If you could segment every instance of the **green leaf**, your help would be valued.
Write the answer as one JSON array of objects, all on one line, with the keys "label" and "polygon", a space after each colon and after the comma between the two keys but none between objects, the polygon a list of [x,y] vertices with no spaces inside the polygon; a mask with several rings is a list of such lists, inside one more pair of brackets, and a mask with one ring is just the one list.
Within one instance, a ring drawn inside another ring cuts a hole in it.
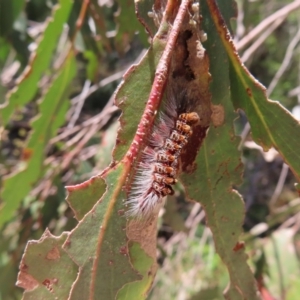
[{"label": "green leaf", "polygon": [[45,149],[50,139],[56,135],[56,131],[65,122],[65,115],[69,106],[69,101],[67,101],[67,94],[69,86],[76,72],[76,67],[74,58],[71,54],[61,68],[60,72],[54,80],[46,93],[41,100],[42,101],[39,107],[40,114],[32,124],[32,133],[24,150],[24,156],[28,159],[19,165],[19,171],[7,178],[3,182],[3,189],[2,194],[3,202],[0,211],[0,227],[10,219],[24,197],[29,193],[33,186],[40,177],[44,169]]},{"label": "green leaf", "polygon": [[[9,45],[5,40],[4,38],[0,37],[0,68],[2,69],[5,64],[6,59],[8,54],[9,54],[9,49],[10,51]],[[1,100],[1,104],[2,102],[4,100]]]},{"label": "green leaf", "polygon": [[190,298],[188,299],[191,300],[198,300],[203,299],[216,300],[223,299],[222,294],[219,288],[217,287],[210,287],[208,288],[202,289],[202,290]]},{"label": "green leaf", "polygon": [[[233,121],[236,117],[230,102],[231,97],[229,75],[229,62],[211,18],[205,2],[202,3],[202,10],[204,29],[208,36],[208,40],[204,44],[210,59],[210,72],[212,76],[211,90],[212,98],[212,122],[207,136],[196,159],[197,168],[193,175],[184,173],[181,177],[185,186],[188,198],[200,202],[205,210],[207,223],[213,233],[216,250],[227,268],[230,278],[230,284],[225,294],[227,299],[259,299],[255,281],[252,273],[246,261],[247,257],[244,251],[243,243],[238,241],[241,234],[245,208],[241,198],[232,188],[232,184],[241,184],[242,166],[240,159],[240,154],[237,149],[239,141],[234,135]],[[231,0],[226,2],[229,10]]]},{"label": "green leaf", "polygon": [[295,250],[295,246],[293,242],[294,234],[294,230],[290,228],[279,230],[273,233],[272,236],[264,239],[263,246],[268,269],[270,276],[265,276],[264,281],[267,287],[273,295],[280,299],[283,295],[288,299],[297,299],[293,297],[299,289],[299,278],[300,274],[299,267],[299,259]]},{"label": "green leaf", "polygon": [[97,73],[98,65],[98,61],[97,56],[93,53],[95,52],[89,51],[85,51],[84,54],[84,58],[87,59],[88,63],[87,65],[86,76],[89,80],[94,81],[95,77],[95,76]]},{"label": "green leaf", "polygon": [[65,233],[58,237],[52,236],[47,229],[39,241],[32,241],[28,243],[20,265],[20,271],[18,277],[17,285],[27,290],[24,292],[23,299],[27,300],[32,299],[68,299],[69,292],[77,274],[77,268],[68,255],[63,251],[61,247],[68,235]]},{"label": "green leaf", "polygon": [[57,46],[57,40],[61,34],[64,23],[66,22],[73,3],[71,0],[60,0],[53,13],[52,18],[49,18],[49,22],[46,28],[43,36],[34,55],[33,55],[29,66],[24,71],[20,79],[20,83],[18,85],[8,96],[7,103],[1,107],[0,118],[5,126],[8,123],[14,111],[23,106],[30,101],[31,101],[38,91],[38,83],[43,74],[49,67],[54,51]]},{"label": "green leaf", "polygon": [[[9,297],[13,296],[12,295],[17,299],[21,299],[22,294],[20,290],[15,288],[16,276],[16,266],[12,260],[6,262],[4,256],[5,258],[5,253],[9,253],[12,249],[8,249],[4,252],[2,248],[1,254],[0,271],[0,284],[1,288],[0,293],[0,299],[13,299]],[[5,242],[9,243],[9,241],[8,241],[1,236],[1,240],[5,240]]]},{"label": "green leaf", "polygon": [[[126,285],[120,291],[117,296],[118,300],[142,299],[146,298],[147,294],[151,287],[153,279],[153,276],[147,276],[152,275],[157,271],[151,269],[153,265],[153,258],[147,255],[139,243],[131,243],[129,247],[130,251],[129,254],[135,268],[143,277],[143,279]],[[149,274],[149,270],[151,270],[151,274]]]},{"label": "green leaf", "polygon": [[116,143],[117,131],[119,127],[119,122],[116,121],[116,122],[109,127],[102,136],[101,143],[98,150],[95,159],[96,157],[96,169],[99,170],[104,170],[110,163],[112,159],[112,151],[115,146]]},{"label": "green leaf", "polygon": [[[107,36],[107,31],[109,31],[108,27],[106,21],[107,23],[105,12],[105,5],[101,6],[100,6],[98,1],[96,0],[91,0],[91,4],[89,6],[89,10],[90,14],[94,21],[96,26],[97,32],[101,37],[101,41],[99,41],[91,37],[90,27],[83,24],[82,31],[84,40],[85,38],[86,45],[90,45],[90,47],[88,48],[94,49],[94,53],[104,54],[111,51],[111,47],[110,40]],[[79,3],[81,3],[80,0]]]},{"label": "green leaf", "polygon": [[136,17],[135,10],[134,1],[122,1],[117,1],[119,6],[119,13],[116,17],[116,22],[118,23],[118,27],[117,32],[116,41],[119,47],[119,49],[123,51],[124,48],[128,47],[128,43],[131,39],[136,33],[138,30],[140,39],[144,46],[148,46],[149,45],[148,41],[148,37],[144,29],[141,25]]},{"label": "green leaf", "polygon": [[67,187],[68,193],[67,201],[74,212],[75,216],[77,220],[81,220],[87,212],[89,212],[92,208],[102,196],[105,193],[106,185],[103,179],[99,177],[94,177],[89,180],[79,185]]},{"label": "green leaf", "polygon": [[242,63],[237,53],[229,33],[220,14],[215,12],[212,16],[223,45],[226,50],[229,60],[230,87],[232,92],[232,101],[235,109],[242,109],[246,114],[251,127],[252,135],[255,142],[262,146],[265,151],[273,147],[278,151],[294,173],[298,180],[300,180],[299,138],[300,134],[300,123],[293,117],[291,113],[278,103],[267,99],[265,89],[249,72]]},{"label": "green leaf", "polygon": [[[130,295],[138,298],[145,297],[149,290],[156,271],[156,218],[149,223],[132,220],[128,222],[124,215],[125,207],[124,202],[127,198],[124,188],[129,172],[134,172],[130,165],[126,165],[122,160],[131,144],[145,107],[145,101],[148,99],[155,69],[164,49],[165,42],[158,39],[154,41],[153,48],[149,51],[138,65],[132,68],[125,76],[124,84],[119,88],[116,98],[116,103],[124,109],[120,121],[122,129],[119,133],[114,155],[117,162],[104,171],[100,176],[105,180],[107,188],[105,193],[101,199],[83,218],[72,232],[64,247],[75,262],[79,267],[78,277],[71,291],[71,299],[81,299],[82,290],[86,298],[95,299],[100,295],[105,299],[126,299]],[[79,189],[74,192],[73,197],[84,199],[93,188],[88,188],[84,190]],[[85,186],[91,184],[86,181]]]},{"label": "green leaf", "polygon": [[[86,214],[75,229],[71,233],[64,246],[65,249],[79,267],[79,272],[75,283],[72,289],[70,299],[82,299],[82,295],[88,299],[99,299],[99,295],[105,299],[115,299],[118,292],[126,283],[139,280],[141,277],[132,267],[128,253],[127,246],[126,225],[127,221],[124,215],[124,205],[123,201],[126,197],[125,193],[122,191],[123,165],[119,164],[114,170],[110,170],[105,177],[107,186],[107,191],[101,199],[88,214]],[[155,232],[151,239],[155,238]]]},{"label": "green leaf", "polygon": [[25,1],[23,0],[12,0],[8,1],[4,0],[0,0],[0,36],[8,36],[12,30],[13,24],[15,20],[18,16],[25,5]]},{"label": "green leaf", "polygon": [[247,71],[242,65],[238,65],[237,59],[231,61],[230,68],[231,87],[234,92],[232,96],[233,103],[236,109],[240,108],[244,110],[248,118],[251,128],[253,138],[257,144],[259,144],[266,150],[273,146],[278,151],[294,173],[296,177],[300,180],[299,140],[300,130],[300,123],[292,116],[293,115],[277,102],[271,101],[266,98],[265,90]]}]

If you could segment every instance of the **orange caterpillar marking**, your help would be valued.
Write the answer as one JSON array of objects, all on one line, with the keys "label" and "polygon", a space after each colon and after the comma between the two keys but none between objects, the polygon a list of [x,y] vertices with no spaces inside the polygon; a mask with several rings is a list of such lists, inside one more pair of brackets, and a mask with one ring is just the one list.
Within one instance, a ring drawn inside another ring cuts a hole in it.
[{"label": "orange caterpillar marking", "polygon": [[188,137],[187,137],[184,135],[179,133],[178,131],[174,130],[171,132],[170,139],[172,140],[183,146],[187,144],[188,142]]},{"label": "orange caterpillar marking", "polygon": [[167,185],[171,185],[176,183],[177,181],[177,179],[173,177],[168,177],[167,175],[163,175],[158,173],[154,173],[153,175],[154,181],[159,183],[163,183]]},{"label": "orange caterpillar marking", "polygon": [[170,152],[179,151],[182,149],[182,146],[180,145],[168,138],[168,140],[167,138],[164,144],[164,149],[167,150],[172,151]]},{"label": "orange caterpillar marking", "polygon": [[178,119],[183,121],[186,122],[186,123],[191,125],[196,123],[200,120],[199,116],[196,112],[193,112],[189,113],[184,113],[180,114]]},{"label": "orange caterpillar marking", "polygon": [[157,152],[155,157],[156,159],[154,170],[153,178],[154,180],[152,186],[153,192],[157,194],[158,197],[163,197],[170,194],[175,193],[170,185],[174,185],[177,181],[176,177],[177,173],[177,169],[176,169],[178,162],[177,158],[180,156],[182,149],[188,142],[188,140],[192,134],[192,130],[190,125],[197,123],[200,119],[196,112],[192,112],[190,113],[186,113],[180,114],[176,123],[176,128],[172,130],[170,136],[166,140],[164,144],[164,149]]},{"label": "orange caterpillar marking", "polygon": [[172,177],[175,177],[176,175],[176,169],[170,166],[159,163],[155,163],[154,166],[154,172],[160,174],[164,174],[168,175]]},{"label": "orange caterpillar marking", "polygon": [[192,135],[192,131],[190,126],[183,122],[179,120],[177,120],[176,125],[176,130],[181,133],[186,134],[189,136],[191,136]]},{"label": "orange caterpillar marking", "polygon": [[174,194],[174,192],[172,188],[168,185],[154,181],[152,185],[152,187],[156,192],[160,194],[160,196],[165,197],[165,196]]},{"label": "orange caterpillar marking", "polygon": [[160,151],[156,154],[156,158],[158,162],[165,162],[169,163],[170,162],[174,162],[176,160],[176,156],[173,155],[168,153],[167,151],[162,150]]},{"label": "orange caterpillar marking", "polygon": [[182,152],[183,147],[187,144],[193,132],[191,127],[201,119],[196,112],[184,113],[176,116],[176,110],[169,109],[166,113],[161,113],[159,123],[155,125],[148,146],[143,150],[144,155],[141,162],[138,167],[137,175],[133,182],[133,186],[128,201],[129,209],[126,216],[131,216],[139,218],[146,218],[155,211],[157,212],[163,204],[163,197],[174,194],[173,186],[177,181],[178,165],[178,161]]}]

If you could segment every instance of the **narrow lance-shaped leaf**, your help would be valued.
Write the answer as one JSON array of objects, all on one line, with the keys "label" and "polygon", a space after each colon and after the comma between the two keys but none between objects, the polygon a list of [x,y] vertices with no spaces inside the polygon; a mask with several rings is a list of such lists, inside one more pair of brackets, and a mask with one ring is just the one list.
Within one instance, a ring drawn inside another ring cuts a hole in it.
[{"label": "narrow lance-shaped leaf", "polygon": [[296,177],[300,180],[300,162],[299,147],[300,125],[299,121],[295,120],[291,114],[282,106],[278,102],[272,101],[267,99],[265,89],[249,72],[241,62],[223,18],[215,1],[208,1],[208,6],[217,30],[229,58],[230,73],[230,86],[232,93],[232,101],[235,108],[244,110],[251,126],[252,135],[255,142],[261,145],[265,151],[272,147],[278,151],[294,173]]},{"label": "narrow lance-shaped leaf", "polygon": [[0,17],[0,35],[1,37],[5,37],[9,36],[12,30],[14,21],[17,18],[25,4],[25,1],[21,0],[22,1],[15,0],[11,0],[13,1],[1,1],[0,6],[1,4]]},{"label": "narrow lance-shaped leaf", "polygon": [[42,75],[49,67],[58,39],[61,34],[63,26],[66,22],[73,4],[72,0],[60,0],[58,5],[54,8],[53,16],[49,20],[47,26],[40,42],[39,43],[36,51],[32,57],[30,63],[26,68],[23,73],[16,88],[8,95],[7,101],[4,105],[0,106],[0,119],[5,126],[9,121],[13,113],[16,109],[20,108],[33,99],[38,90],[38,84]]},{"label": "narrow lance-shaped leaf", "polygon": [[6,178],[3,183],[2,197],[4,201],[0,209],[0,226],[10,219],[22,200],[30,191],[44,170],[44,162],[46,145],[51,138],[55,136],[57,129],[63,124],[69,104],[67,100],[67,91],[76,71],[76,67],[74,57],[70,54],[60,71],[41,100],[39,108],[40,115],[32,122],[32,133],[30,136],[26,147],[23,151],[27,160],[23,162],[20,170]]},{"label": "narrow lance-shaped leaf", "polygon": [[18,277],[17,285],[25,289],[25,291],[22,299],[26,300],[41,299],[67,299],[71,286],[77,275],[77,269],[75,264],[65,252],[61,248],[67,237],[67,233],[63,233],[60,237],[54,237],[47,229],[39,241],[32,241],[28,243],[20,264],[20,271]]},{"label": "narrow lance-shaped leaf", "polygon": [[[230,283],[224,297],[230,299],[259,299],[254,278],[246,261],[247,257],[244,252],[243,242],[239,242],[239,237],[242,232],[242,226],[244,215],[244,205],[238,194],[232,190],[232,185],[241,183],[242,165],[240,161],[240,154],[237,150],[238,142],[234,135],[233,122],[236,116],[230,103],[230,99],[228,61],[219,39],[218,34],[214,27],[205,3],[201,2],[201,11],[203,18],[203,28],[207,34],[208,40],[203,44],[210,59],[210,71],[212,80],[210,88],[212,99],[211,110],[212,108],[211,125],[208,134],[196,158],[196,169],[187,169],[188,173],[182,174],[181,178],[186,189],[188,198],[201,203],[206,213],[207,224],[212,231],[217,251],[227,268],[230,278]],[[226,4],[227,11],[232,8],[228,0]]]},{"label": "narrow lance-shaped leaf", "polygon": [[128,257],[126,237],[126,219],[122,214],[124,207],[123,200],[126,196],[121,192],[122,182],[122,165],[119,166],[109,172],[106,177],[107,190],[103,197],[85,217],[81,220],[76,228],[71,233],[64,246],[65,250],[79,267],[79,271],[78,276],[70,294],[70,299],[82,299],[83,295],[87,299],[98,299],[100,294],[105,299],[114,299],[118,290],[128,281],[135,281],[140,278],[137,272],[133,270],[129,261]]}]

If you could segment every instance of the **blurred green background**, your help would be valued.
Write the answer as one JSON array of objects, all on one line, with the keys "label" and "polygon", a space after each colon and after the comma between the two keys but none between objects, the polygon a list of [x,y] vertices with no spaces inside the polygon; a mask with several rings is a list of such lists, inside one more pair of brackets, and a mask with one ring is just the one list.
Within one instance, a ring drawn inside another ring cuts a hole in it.
[{"label": "blurred green background", "polygon": [[[0,299],[21,299],[23,291],[15,286],[20,259],[28,240],[39,239],[46,228],[56,235],[73,228],[77,223],[65,200],[66,195],[64,186],[79,183],[99,173],[111,162],[111,150],[114,145],[120,112],[113,104],[113,93],[120,82],[125,71],[133,64],[137,62],[149,46],[149,38],[145,30],[135,17],[133,1],[94,0],[88,1],[61,1],[61,9],[56,8],[57,1],[47,0],[0,0],[0,66],[1,70],[0,87],[1,123],[0,182],[3,190],[9,183],[13,192],[8,195],[1,193],[0,206],[7,200],[13,207],[7,210],[0,232]],[[299,259],[300,255],[299,229],[300,223],[300,200],[293,183],[297,181],[274,149],[266,153],[252,141],[245,115],[240,111],[240,117],[235,123],[236,133],[242,137],[240,148],[245,169],[243,185],[235,188],[243,195],[246,209],[244,238],[250,262],[261,290],[277,299],[296,299],[300,293]],[[222,293],[228,281],[226,270],[215,253],[212,236],[209,229],[205,227],[205,215],[199,204],[186,202],[180,186],[172,200],[168,202],[159,223],[157,259],[160,267],[149,299],[222,299]],[[234,38],[242,60],[256,78],[266,86],[270,98],[279,101],[300,120],[300,1],[295,1],[297,9],[289,9],[292,1],[283,0],[255,1],[237,1],[238,18],[231,21],[235,34]],[[263,29],[252,39],[253,32],[268,20],[270,25]],[[14,178],[16,171],[23,175],[6,182],[8,176]],[[5,103],[8,99],[14,104],[9,111]],[[31,166],[24,172],[24,162]]]}]

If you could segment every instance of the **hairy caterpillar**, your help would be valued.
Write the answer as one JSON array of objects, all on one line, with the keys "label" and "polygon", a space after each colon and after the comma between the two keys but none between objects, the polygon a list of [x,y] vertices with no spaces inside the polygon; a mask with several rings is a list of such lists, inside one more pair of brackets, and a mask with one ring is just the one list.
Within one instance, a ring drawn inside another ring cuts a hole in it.
[{"label": "hairy caterpillar", "polygon": [[[205,34],[198,29],[201,20],[199,13],[199,3],[192,1],[182,1],[185,5],[179,12],[173,24],[171,32],[168,38],[168,43],[173,47],[166,47],[165,60],[169,59],[170,66],[160,63],[156,72],[150,95],[144,111],[142,119],[138,126],[135,137],[127,154],[130,161],[137,159],[133,164],[134,174],[127,181],[126,190],[128,194],[126,216],[140,219],[147,219],[161,208],[164,203],[163,197],[174,193],[172,186],[176,183],[179,170],[181,166],[190,165],[196,156],[196,152],[206,134],[210,121],[210,107],[208,90],[199,89],[199,85],[202,80],[202,75],[206,73],[205,80],[209,81],[208,63],[199,39],[205,40]],[[161,109],[153,125],[153,119],[155,115],[154,103],[157,110],[157,104],[154,100],[162,95],[164,90],[163,84],[167,79],[166,98],[162,102]],[[190,157],[183,150],[188,143],[193,133],[193,126],[197,124],[197,136],[193,137],[193,143],[194,147]],[[155,23],[160,23],[160,16],[154,11],[148,15],[154,18]],[[151,125],[149,139],[145,141],[145,134],[149,133],[147,127]],[[141,154],[139,147],[142,143],[146,145]],[[184,156],[183,164],[179,167],[180,157]],[[201,111],[201,121],[199,116],[196,111]],[[199,106],[199,98],[204,100]],[[190,51],[190,47],[194,47],[194,51]],[[181,21],[185,26],[180,26]],[[172,53],[168,51],[172,48]],[[172,75],[168,79],[168,74]]]},{"label": "hairy caterpillar", "polygon": [[126,214],[130,217],[135,217],[139,219],[147,219],[154,211],[158,211],[164,202],[163,198],[174,193],[172,186],[177,182],[178,165],[178,161],[183,149],[188,142],[192,134],[192,126],[199,121],[199,115],[195,112],[188,112],[177,114],[175,101],[171,101],[166,107],[166,111],[160,113],[154,126],[147,145],[144,150],[137,168],[127,202],[128,209]]}]

